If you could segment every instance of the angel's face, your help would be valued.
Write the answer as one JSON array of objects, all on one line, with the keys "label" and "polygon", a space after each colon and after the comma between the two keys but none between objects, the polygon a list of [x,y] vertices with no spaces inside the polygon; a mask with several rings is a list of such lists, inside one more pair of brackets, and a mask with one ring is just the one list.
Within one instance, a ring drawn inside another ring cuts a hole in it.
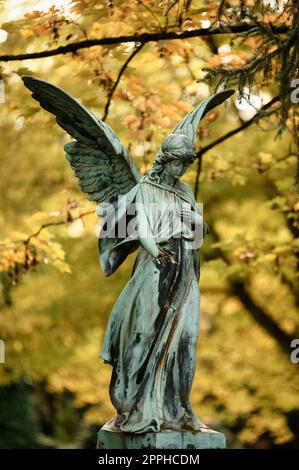
[{"label": "angel's face", "polygon": [[180,160],[174,160],[165,164],[165,171],[171,176],[176,179],[178,179],[185,173],[187,169],[189,164],[188,161],[182,159]]}]

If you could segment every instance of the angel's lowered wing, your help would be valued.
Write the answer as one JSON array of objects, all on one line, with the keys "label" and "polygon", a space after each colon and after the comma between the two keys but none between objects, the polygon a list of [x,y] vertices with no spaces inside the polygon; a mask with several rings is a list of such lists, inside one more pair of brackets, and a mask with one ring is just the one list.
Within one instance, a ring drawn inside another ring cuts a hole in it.
[{"label": "angel's lowered wing", "polygon": [[53,85],[46,81],[29,76],[23,76],[22,80],[27,88],[32,91],[33,98],[37,100],[43,108],[55,116],[58,124],[72,137],[77,140],[65,144],[66,158],[70,163],[78,179],[82,191],[88,194],[88,199],[99,202],[108,202],[113,203],[119,195],[126,194],[139,180],[141,176],[134,162],[110,126],[97,118],[76,99],[60,88]]}]

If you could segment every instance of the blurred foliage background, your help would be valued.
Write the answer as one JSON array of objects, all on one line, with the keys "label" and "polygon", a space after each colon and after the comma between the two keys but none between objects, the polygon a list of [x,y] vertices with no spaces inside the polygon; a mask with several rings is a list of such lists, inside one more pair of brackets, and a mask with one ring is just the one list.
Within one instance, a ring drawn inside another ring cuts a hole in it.
[{"label": "blurred foliage background", "polygon": [[163,139],[191,107],[225,85],[239,90],[226,105],[211,112],[199,126],[198,158],[184,178],[194,187],[198,201],[203,202],[205,219],[211,230],[201,251],[201,326],[197,367],[192,394],[192,402],[201,419],[213,428],[226,432],[229,447],[299,447],[298,365],[291,362],[291,340],[298,337],[299,284],[298,279],[299,246],[298,153],[298,117],[296,111],[298,76],[298,5],[296,1],[227,1],[81,0],[0,0],[0,100],[1,154],[0,205],[0,338],[5,341],[5,363],[0,365],[0,447],[94,448],[97,428],[115,414],[107,394],[111,369],[98,358],[103,332],[113,304],[129,278],[134,258],[130,257],[112,277],[106,279],[99,269],[93,204],[87,202],[63,156],[63,146],[69,139],[48,113],[40,109],[23,85],[20,77],[24,74],[36,75],[65,89],[79,99],[98,116],[106,119],[129,149],[143,173],[148,169]]}]

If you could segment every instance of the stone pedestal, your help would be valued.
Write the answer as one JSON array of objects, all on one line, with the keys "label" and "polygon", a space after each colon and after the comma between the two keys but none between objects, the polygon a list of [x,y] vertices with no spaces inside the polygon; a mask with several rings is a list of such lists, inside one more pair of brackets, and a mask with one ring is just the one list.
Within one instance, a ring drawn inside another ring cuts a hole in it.
[{"label": "stone pedestal", "polygon": [[203,429],[200,431],[173,431],[167,430],[156,433],[152,432],[142,433],[144,434],[124,433],[114,426],[114,418],[103,426],[98,433],[97,448],[104,449],[207,449],[226,448],[226,442],[224,434],[215,431],[210,429]]}]

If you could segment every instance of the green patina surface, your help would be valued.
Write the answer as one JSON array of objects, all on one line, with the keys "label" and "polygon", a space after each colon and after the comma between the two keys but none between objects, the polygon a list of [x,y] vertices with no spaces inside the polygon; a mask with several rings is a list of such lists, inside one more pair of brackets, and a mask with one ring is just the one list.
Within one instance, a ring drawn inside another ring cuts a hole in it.
[{"label": "green patina surface", "polygon": [[[142,178],[133,160],[111,128],[105,123],[97,118],[78,101],[63,90],[37,78],[26,76],[22,79],[43,108],[55,115],[58,124],[76,140],[65,145],[67,157],[79,181],[82,191],[88,194],[89,199],[105,205],[106,212],[114,217],[107,217],[101,231],[99,247],[101,267],[106,276],[113,274],[131,252],[139,249],[131,278],[113,308],[105,336],[101,356],[113,369],[110,387],[110,398],[117,411],[117,417],[112,426],[107,424],[99,433],[99,447],[108,448],[225,448],[225,436],[208,429],[193,412],[189,398],[195,370],[195,355],[198,332],[200,306],[198,249],[201,245],[204,229],[204,223],[190,187],[179,180],[195,157],[194,141],[199,123],[206,113],[227,99],[234,91],[228,90],[217,93],[203,101],[180,121],[163,143],[151,169]],[[129,233],[131,208],[133,203],[138,206],[133,233]],[[120,195],[125,202],[123,214],[119,203]],[[119,235],[119,227],[126,230],[123,236]],[[104,216],[102,206],[97,215]],[[109,220],[111,226],[108,231],[106,226]],[[126,223],[121,216],[126,214]]]}]

